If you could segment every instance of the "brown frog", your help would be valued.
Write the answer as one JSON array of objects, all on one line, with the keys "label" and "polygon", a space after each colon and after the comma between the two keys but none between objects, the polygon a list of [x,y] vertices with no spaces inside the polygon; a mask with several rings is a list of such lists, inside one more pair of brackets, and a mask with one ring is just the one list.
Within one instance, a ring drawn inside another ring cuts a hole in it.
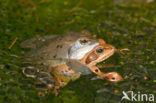
[{"label": "brown frog", "polygon": [[[115,82],[123,80],[123,79],[119,74],[115,72],[105,73],[101,72],[97,66],[96,65],[97,63],[102,61],[108,58],[112,55],[113,55],[116,49],[111,45],[110,44],[106,44],[104,40],[100,39],[99,40],[99,45],[98,45],[95,47],[82,58],[79,62],[71,61],[68,63],[60,65],[54,68],[53,69],[51,73],[53,74],[55,79],[56,79],[58,84],[57,85],[57,89],[64,86],[70,81],[71,81],[75,80],[79,78],[81,74],[85,74],[85,73],[83,69],[89,69],[94,73],[101,77],[102,79],[105,78],[109,81]],[[77,70],[78,68],[79,70],[79,71]]]}]

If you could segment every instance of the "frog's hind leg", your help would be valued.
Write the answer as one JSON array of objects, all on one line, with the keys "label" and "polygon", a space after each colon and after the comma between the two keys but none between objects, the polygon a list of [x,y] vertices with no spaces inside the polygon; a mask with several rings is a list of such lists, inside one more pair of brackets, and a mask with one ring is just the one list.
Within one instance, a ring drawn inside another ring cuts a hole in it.
[{"label": "frog's hind leg", "polygon": [[99,76],[101,77],[99,78],[104,78],[108,80],[109,81],[113,82],[122,81],[123,80],[122,76],[117,73],[118,72],[113,72],[107,73],[101,72],[99,68],[95,66],[93,66],[90,68],[92,72],[93,72]]},{"label": "frog's hind leg", "polygon": [[36,77],[38,81],[42,83],[47,85],[48,88],[53,89],[55,85],[56,81],[55,81],[54,77],[47,72],[40,72],[36,75],[38,76]]},{"label": "frog's hind leg", "polygon": [[58,95],[58,91],[57,91],[60,87],[58,84],[60,83],[56,82],[58,81],[54,79],[56,78],[52,77],[54,76],[47,72],[40,72],[37,77],[37,81],[39,82],[36,82],[35,87],[36,85],[37,89],[41,89],[46,90],[49,92],[53,92],[55,95],[56,97]]},{"label": "frog's hind leg", "polygon": [[23,74],[27,77],[36,78],[38,70],[34,67],[32,66],[26,66],[28,67],[23,67],[22,70]]}]

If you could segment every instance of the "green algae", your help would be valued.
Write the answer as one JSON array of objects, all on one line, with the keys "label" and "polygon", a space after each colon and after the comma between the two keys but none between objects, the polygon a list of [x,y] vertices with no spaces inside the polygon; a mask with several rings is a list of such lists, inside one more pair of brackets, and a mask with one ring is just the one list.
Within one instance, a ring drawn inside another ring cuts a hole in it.
[{"label": "green algae", "polygon": [[[108,103],[113,103],[120,102],[122,96],[122,91],[127,91],[132,90],[136,92],[149,93],[156,93],[155,83],[156,77],[155,78],[156,72],[156,51],[156,33],[155,29],[156,23],[156,17],[155,12],[156,6],[156,2],[148,3],[142,0],[136,1],[126,0],[128,1],[118,0],[115,1],[111,0],[79,0],[32,0],[25,1],[23,0],[1,0],[0,3],[0,103],[35,103],[39,102],[52,103],[101,103],[105,102]],[[59,90],[60,96],[56,97],[51,93],[47,93],[43,91],[38,90],[34,88],[34,80],[30,78],[27,78],[22,74],[21,69],[20,61],[24,51],[28,51],[27,50],[20,48],[20,43],[25,40],[30,38],[35,37],[41,36],[49,34],[62,34],[70,31],[74,31],[79,32],[83,30],[87,30],[90,31],[92,35],[96,34],[98,38],[102,38],[108,43],[112,44],[117,48],[128,48],[131,50],[123,55],[119,53],[114,53],[116,54],[107,60],[102,64],[112,64],[115,66],[108,69],[100,69],[105,72],[109,72],[116,71],[120,73],[125,79],[124,81],[117,83],[111,83],[105,80],[91,80],[91,78],[95,76],[94,74],[81,77],[81,78],[75,81],[70,83],[65,87]],[[15,39],[17,36],[18,39],[11,49],[8,49],[11,44]],[[38,92],[42,92],[46,95],[42,97],[38,96]],[[114,92],[116,89],[118,92]]]}]

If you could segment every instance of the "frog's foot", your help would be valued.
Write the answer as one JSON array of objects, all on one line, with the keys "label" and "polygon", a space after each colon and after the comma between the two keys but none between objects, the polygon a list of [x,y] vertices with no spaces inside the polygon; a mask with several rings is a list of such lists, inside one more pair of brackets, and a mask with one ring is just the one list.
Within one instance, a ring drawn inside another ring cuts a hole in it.
[{"label": "frog's foot", "polygon": [[32,66],[27,66],[29,67],[25,67],[21,68],[24,69],[22,71],[25,76],[26,74],[26,77],[36,78],[38,70],[34,67]]},{"label": "frog's foot", "polygon": [[109,73],[105,73],[103,77],[107,79],[108,81],[115,82],[122,81],[123,79],[121,75],[120,75],[116,72],[111,72]]},{"label": "frog's foot", "polygon": [[122,51],[131,51],[127,48],[124,48],[120,49],[116,49],[116,51],[121,53],[121,54],[125,55],[126,54]]},{"label": "frog's foot", "polygon": [[47,88],[52,89],[55,87],[56,82],[53,76],[46,72],[40,72],[39,74],[38,72],[37,79],[37,80],[46,85],[47,85]]},{"label": "frog's foot", "polygon": [[47,91],[49,93],[54,93],[56,97],[57,95],[58,97],[59,92],[58,94],[58,88],[59,90],[60,86],[54,85],[54,87],[52,88],[45,84],[39,81],[38,80],[35,84],[35,88],[41,90]]}]

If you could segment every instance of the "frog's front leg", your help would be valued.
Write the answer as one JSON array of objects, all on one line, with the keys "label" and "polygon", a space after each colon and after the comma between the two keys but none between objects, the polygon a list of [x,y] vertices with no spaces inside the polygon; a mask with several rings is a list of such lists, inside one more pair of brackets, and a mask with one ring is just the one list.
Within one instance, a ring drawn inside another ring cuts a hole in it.
[{"label": "frog's front leg", "polygon": [[116,72],[105,73],[100,71],[100,69],[96,66],[91,66],[90,68],[92,72],[93,72],[98,75],[103,79],[104,78],[108,80],[109,81],[115,82],[123,80],[123,78]]}]

